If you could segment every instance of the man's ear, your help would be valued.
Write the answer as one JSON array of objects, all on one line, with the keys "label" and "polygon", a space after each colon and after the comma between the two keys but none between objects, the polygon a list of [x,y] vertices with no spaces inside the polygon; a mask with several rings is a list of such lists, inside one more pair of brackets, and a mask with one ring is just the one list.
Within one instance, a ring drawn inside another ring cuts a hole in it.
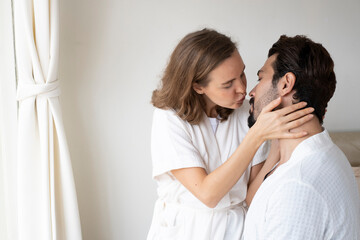
[{"label": "man's ear", "polygon": [[193,85],[192,85],[194,90],[199,94],[204,94],[203,87],[201,86],[197,83],[193,83]]},{"label": "man's ear", "polygon": [[292,92],[296,80],[296,76],[291,72],[288,72],[279,80],[278,85],[278,91],[280,96],[284,96]]}]

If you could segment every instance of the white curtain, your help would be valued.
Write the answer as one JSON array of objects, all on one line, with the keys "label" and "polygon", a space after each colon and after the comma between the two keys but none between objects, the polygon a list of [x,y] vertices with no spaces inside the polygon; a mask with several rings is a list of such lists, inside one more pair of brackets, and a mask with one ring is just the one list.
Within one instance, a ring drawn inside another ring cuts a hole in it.
[{"label": "white curtain", "polygon": [[18,214],[17,223],[18,239],[51,240],[74,240],[81,239],[81,231],[77,200],[70,158],[63,126],[59,97],[60,93],[58,75],[59,37],[59,5],[58,0],[14,0],[15,47],[17,74],[18,125],[17,130],[17,208]]},{"label": "white curtain", "polygon": [[11,0],[4,1],[0,0],[0,240],[17,240],[17,210],[16,206],[17,198],[17,181],[16,152],[17,112],[16,89],[15,66],[13,45],[13,32]]}]

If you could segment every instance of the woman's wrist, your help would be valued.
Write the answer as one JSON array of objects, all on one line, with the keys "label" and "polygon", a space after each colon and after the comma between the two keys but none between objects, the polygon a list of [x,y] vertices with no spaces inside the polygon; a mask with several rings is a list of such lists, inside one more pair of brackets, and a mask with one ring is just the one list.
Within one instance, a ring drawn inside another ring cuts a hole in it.
[{"label": "woman's wrist", "polygon": [[256,148],[257,150],[260,147],[263,142],[265,142],[266,139],[264,139],[263,135],[262,135],[260,130],[259,132],[256,128],[252,127],[253,128],[250,128],[246,136]]}]

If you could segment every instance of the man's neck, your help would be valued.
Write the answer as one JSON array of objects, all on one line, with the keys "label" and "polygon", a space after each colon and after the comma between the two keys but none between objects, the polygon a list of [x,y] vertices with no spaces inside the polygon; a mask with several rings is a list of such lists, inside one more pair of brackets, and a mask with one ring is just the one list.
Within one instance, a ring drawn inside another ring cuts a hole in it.
[{"label": "man's neck", "polygon": [[279,139],[280,155],[280,161],[278,165],[280,165],[286,162],[290,159],[291,155],[294,150],[301,142],[310,137],[323,131],[323,129],[319,121],[315,116],[313,119],[299,127],[291,130],[291,132],[296,132],[305,131],[308,133],[305,137],[294,139]]}]

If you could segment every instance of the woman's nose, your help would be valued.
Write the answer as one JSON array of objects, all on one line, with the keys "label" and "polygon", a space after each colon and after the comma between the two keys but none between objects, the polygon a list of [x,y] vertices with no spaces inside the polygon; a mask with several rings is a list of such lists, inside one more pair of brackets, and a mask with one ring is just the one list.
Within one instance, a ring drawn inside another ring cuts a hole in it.
[{"label": "woman's nose", "polygon": [[241,80],[239,81],[237,81],[236,92],[237,93],[241,93],[246,95],[246,80],[245,82]]}]

